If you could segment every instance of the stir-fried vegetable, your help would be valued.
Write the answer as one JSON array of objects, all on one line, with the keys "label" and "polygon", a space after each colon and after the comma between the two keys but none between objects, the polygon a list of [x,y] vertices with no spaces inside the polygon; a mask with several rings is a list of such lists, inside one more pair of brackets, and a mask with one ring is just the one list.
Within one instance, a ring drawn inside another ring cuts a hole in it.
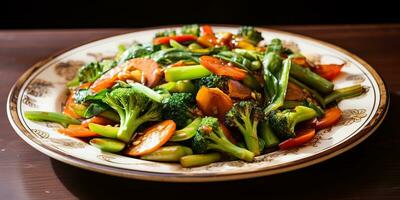
[{"label": "stir-fried vegetable", "polygon": [[292,50],[284,46],[285,42],[277,38],[264,42],[263,34],[255,28],[250,26],[240,27],[237,33],[220,32],[207,25],[192,24],[183,26],[179,29],[173,29],[157,32],[153,40],[147,43],[121,44],[113,59],[91,62],[82,66],[78,71],[74,80],[68,83],[69,94],[62,113],[30,111],[23,113],[28,120],[55,122],[65,127],[57,129],[59,133],[78,138],[103,151],[122,154],[150,161],[180,163],[182,167],[195,167],[229,159],[238,159],[248,162],[253,161],[256,156],[279,149],[283,150],[301,146],[312,140],[319,130],[334,126],[340,119],[342,112],[336,104],[342,100],[358,96],[366,92],[362,85],[357,85],[336,89],[333,81],[341,79],[341,70],[346,65],[313,63],[298,51]]}]

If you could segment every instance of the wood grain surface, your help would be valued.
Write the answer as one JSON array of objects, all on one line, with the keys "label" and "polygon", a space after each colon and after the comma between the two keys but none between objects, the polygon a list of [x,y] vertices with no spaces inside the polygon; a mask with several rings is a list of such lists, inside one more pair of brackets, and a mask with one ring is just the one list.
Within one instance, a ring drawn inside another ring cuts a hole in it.
[{"label": "wood grain surface", "polygon": [[359,56],[373,66],[381,75],[389,88],[391,103],[388,115],[382,125],[373,135],[356,147],[341,155],[319,164],[291,172],[267,177],[229,182],[190,184],[147,182],[114,177],[84,170],[64,164],[38,152],[20,139],[9,124],[6,114],[6,98],[13,84],[23,72],[36,62],[66,48],[71,47],[93,40],[116,34],[134,31],[133,29],[47,30],[0,30],[0,199],[8,200],[19,199],[116,199],[129,197],[129,199],[147,198],[204,199],[215,197],[226,199],[250,199],[257,196],[267,199],[290,198],[303,199],[400,199],[400,132],[396,125],[400,117],[400,24],[388,25],[351,25],[317,26],[286,26],[268,27],[302,34],[326,41],[346,49]]}]

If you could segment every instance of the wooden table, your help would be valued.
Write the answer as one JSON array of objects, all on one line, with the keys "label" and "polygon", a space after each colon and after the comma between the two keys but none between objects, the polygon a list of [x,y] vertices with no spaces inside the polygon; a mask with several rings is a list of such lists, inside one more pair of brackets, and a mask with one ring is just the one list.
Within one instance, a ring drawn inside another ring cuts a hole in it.
[{"label": "wooden table", "polygon": [[312,199],[400,199],[400,133],[396,126],[400,119],[400,24],[395,25],[347,25],[325,26],[280,26],[272,28],[294,32],[314,37],[340,46],[358,55],[372,65],[383,77],[390,91],[391,103],[389,112],[384,122],[376,132],[364,142],[348,152],[324,162],[304,169],[278,175],[253,179],[220,183],[186,184],[147,182],[114,177],[84,170],[64,164],[38,152],[20,139],[11,127],[6,116],[6,98],[12,85],[22,73],[37,61],[45,58],[54,52],[92,40],[115,34],[128,32],[134,30],[118,29],[80,30],[18,30],[0,31],[0,139],[0,199],[8,200],[15,199],[99,199],[108,197],[115,199],[120,196],[125,196],[133,199],[145,196],[200,198],[216,197],[239,198],[244,199],[240,195],[251,196],[261,196],[266,199],[272,199],[280,197],[301,197]]}]

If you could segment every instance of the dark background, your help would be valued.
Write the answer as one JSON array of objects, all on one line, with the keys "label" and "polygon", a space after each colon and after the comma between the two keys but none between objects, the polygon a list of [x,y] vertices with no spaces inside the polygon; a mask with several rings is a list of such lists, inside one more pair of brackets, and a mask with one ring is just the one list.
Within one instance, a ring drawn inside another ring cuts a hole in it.
[{"label": "dark background", "polygon": [[175,24],[202,23],[221,24],[275,25],[331,24],[359,24],[396,23],[400,22],[400,13],[396,5],[387,0],[354,2],[337,0],[299,1],[266,0],[262,1],[248,0],[235,1],[201,0],[180,0],[170,1],[138,0],[91,1],[61,0],[45,1],[41,0],[35,1],[3,0],[0,9],[0,29],[63,28],[117,28],[142,27]]}]

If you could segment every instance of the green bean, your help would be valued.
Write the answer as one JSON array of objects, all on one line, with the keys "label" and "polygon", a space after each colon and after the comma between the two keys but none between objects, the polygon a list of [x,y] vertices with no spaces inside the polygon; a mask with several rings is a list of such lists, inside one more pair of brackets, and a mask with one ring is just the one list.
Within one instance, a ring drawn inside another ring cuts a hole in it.
[{"label": "green bean", "polygon": [[179,162],[181,157],[193,154],[192,150],[188,147],[182,146],[164,146],[166,147],[161,147],[155,151],[146,155],[142,156],[141,155],[141,159],[146,160],[156,161],[167,162]]},{"label": "green bean", "polygon": [[332,102],[354,97],[361,95],[364,91],[364,89],[360,84],[356,85],[339,89],[334,90],[333,92],[324,98],[324,106],[325,106]]},{"label": "green bean", "polygon": [[206,76],[211,75],[211,72],[203,66],[201,65],[191,65],[193,66],[174,67],[166,69],[164,73],[165,73],[165,78],[167,82],[183,80],[191,80],[201,78]]},{"label": "green bean", "polygon": [[312,89],[306,85],[292,77],[291,78],[290,76],[289,81],[293,83],[310,93],[320,104],[324,106],[324,101],[323,97],[319,94],[319,92],[313,89]]},{"label": "green bean", "polygon": [[102,150],[103,151],[109,152],[113,152],[113,153],[122,151],[125,147],[125,143],[122,142],[114,139],[104,138],[94,138],[89,141],[89,143],[92,145]]},{"label": "green bean", "polygon": [[184,156],[180,158],[180,162],[183,167],[193,167],[206,165],[221,160],[221,155],[218,153],[210,153],[208,154],[201,154]]},{"label": "green bean", "polygon": [[24,114],[25,117],[30,120],[35,121],[47,121],[59,123],[65,127],[66,127],[70,124],[80,124],[82,123],[78,120],[68,116],[61,113],[54,112],[34,111],[26,111]]},{"label": "green bean", "polygon": [[334,86],[333,83],[313,72],[308,68],[297,65],[299,64],[293,63],[290,71],[290,75],[309,86],[324,94],[328,94],[332,92]]}]

